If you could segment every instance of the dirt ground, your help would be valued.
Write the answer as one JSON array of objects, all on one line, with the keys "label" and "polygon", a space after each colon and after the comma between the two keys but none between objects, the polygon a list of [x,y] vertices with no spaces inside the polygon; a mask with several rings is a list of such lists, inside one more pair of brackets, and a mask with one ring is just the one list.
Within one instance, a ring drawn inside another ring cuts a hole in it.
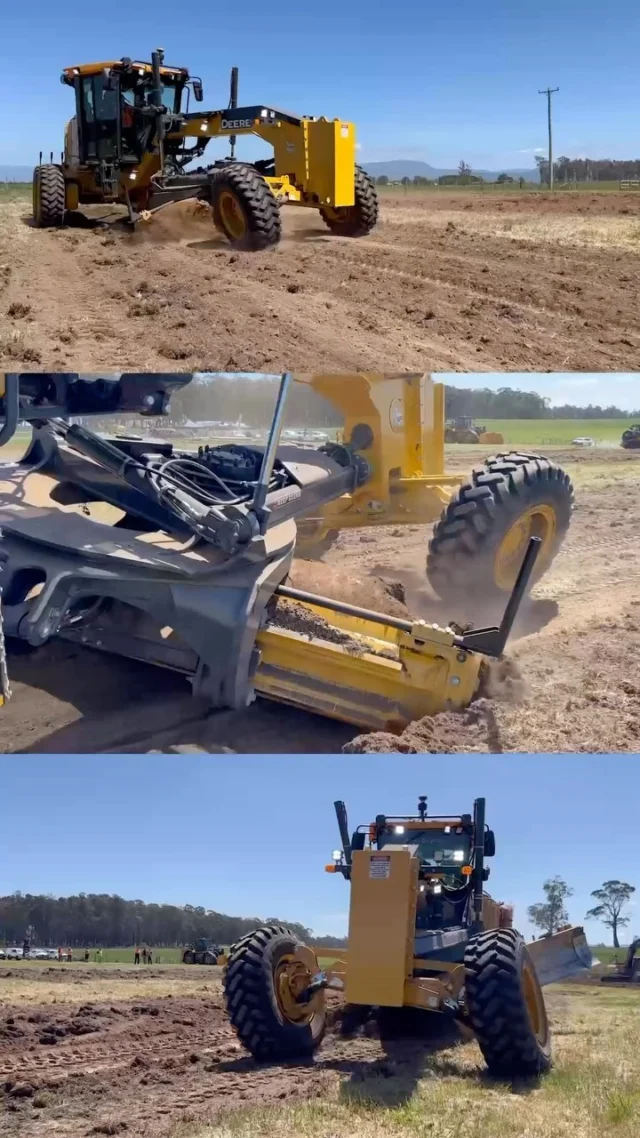
[{"label": "dirt ground", "polygon": [[[297,1065],[258,1065],[244,1052],[228,1022],[224,1009],[219,969],[53,966],[34,969],[24,979],[19,965],[0,968],[0,1097],[4,1109],[3,1134],[36,1138],[53,1133],[69,1138],[100,1134],[161,1135],[174,1132],[176,1125],[198,1122],[221,1110],[348,1096],[350,1087],[361,1095],[392,1078],[398,1094],[408,1099],[422,1078],[461,1072],[478,1082],[483,1072],[482,1058],[475,1042],[464,1043],[457,1030],[435,1020],[432,1033],[417,1046],[415,1039],[382,1043],[372,1024],[346,1039],[336,1020],[337,1000],[333,1004],[334,1024],[315,1060]],[[568,996],[558,993],[550,997],[552,1016],[566,1015]]]},{"label": "dirt ground", "polygon": [[640,228],[637,194],[512,193],[503,197],[441,192],[436,195],[383,195],[380,226],[365,240],[337,239],[328,234],[315,211],[284,210],[284,238],[278,249],[258,254],[236,254],[214,233],[208,212],[184,203],[167,209],[136,235],[105,229],[34,230],[28,202],[10,202],[0,208],[0,368],[18,369],[36,365],[53,370],[169,370],[173,368],[221,370],[344,369],[472,371],[529,370],[634,370],[640,363],[637,298],[640,281]]},{"label": "dirt ground", "polygon": [[[400,737],[378,734],[356,738],[352,727],[259,699],[247,711],[203,715],[203,708],[190,697],[186,683],[167,672],[59,642],[49,644],[30,655],[11,655],[8,661],[14,695],[0,716],[0,751],[41,753],[215,751],[278,753],[319,753],[347,751],[430,752],[635,752],[640,734],[640,566],[636,539],[640,522],[640,453],[612,449],[549,452],[573,477],[577,505],[568,537],[557,559],[524,605],[509,646],[507,665],[493,665],[479,699],[463,714],[449,713],[415,723]],[[444,612],[425,581],[424,565],[430,526],[344,532],[322,562],[296,564],[292,583],[399,615],[405,612],[443,624],[448,620],[486,622],[487,613],[462,598],[455,613]],[[448,466],[466,471],[471,463],[467,452],[449,448]]]}]

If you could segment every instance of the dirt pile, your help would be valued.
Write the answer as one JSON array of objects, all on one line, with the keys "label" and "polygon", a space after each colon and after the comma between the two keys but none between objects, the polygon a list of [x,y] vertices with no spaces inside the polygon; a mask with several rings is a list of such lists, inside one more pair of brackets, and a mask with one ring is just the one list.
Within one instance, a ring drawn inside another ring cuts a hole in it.
[{"label": "dirt pile", "polygon": [[356,606],[364,607],[382,614],[407,620],[412,619],[406,602],[404,590],[400,582],[380,578],[374,574],[349,572],[332,562],[295,560],[287,583],[293,587],[321,595]]}]

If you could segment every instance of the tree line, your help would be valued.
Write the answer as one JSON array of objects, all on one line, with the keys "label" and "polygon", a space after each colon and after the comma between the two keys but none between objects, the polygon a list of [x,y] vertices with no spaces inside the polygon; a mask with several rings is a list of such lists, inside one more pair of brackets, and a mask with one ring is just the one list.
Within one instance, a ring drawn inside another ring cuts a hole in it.
[{"label": "tree line", "polygon": [[[585,920],[595,919],[611,930],[613,946],[616,950],[620,946],[618,933],[630,923],[630,917],[624,912],[635,890],[635,886],[616,879],[612,879],[605,882],[590,894],[597,903],[585,915]],[[561,877],[557,876],[543,883],[544,901],[528,906],[528,915],[531,922],[544,933],[553,934],[569,922],[566,900],[573,895],[573,890]]]},{"label": "tree line", "polygon": [[[270,377],[217,376],[195,376],[191,383],[173,396],[169,415],[164,419],[143,424],[151,433],[156,425],[184,426],[186,422],[201,422],[214,421],[233,424],[239,421],[248,428],[263,429],[269,427],[275,408],[278,380]],[[614,405],[573,405],[551,406],[549,399],[536,392],[503,387],[496,390],[445,386],[445,411],[447,418],[466,416],[478,419],[531,419],[535,420],[572,419],[640,419],[640,410],[625,411]],[[338,409],[306,384],[294,383],[291,388],[285,411],[284,427],[334,429],[342,426],[342,417]],[[117,416],[102,420],[97,418],[81,420],[94,430],[108,429],[114,426],[131,426],[131,416]]]},{"label": "tree line", "polygon": [[[555,182],[593,182],[627,180],[640,180],[640,159],[615,160],[611,159],[572,158],[560,155],[553,163]],[[536,160],[541,182],[548,184],[549,178],[548,173],[549,169],[548,158],[538,155]]]},{"label": "tree line", "polygon": [[[275,407],[277,378],[239,376],[195,376],[192,382],[173,397],[168,423],[179,426],[188,421],[218,421],[235,422],[240,418],[247,427],[266,428],[271,421]],[[447,417],[465,416],[493,419],[575,419],[640,418],[640,410],[627,412],[613,405],[605,407],[594,405],[583,406],[566,404],[561,407],[551,407],[549,399],[536,392],[503,387],[496,391],[446,386],[445,403]],[[290,390],[285,412],[285,427],[334,428],[341,426],[342,419],[339,410],[306,384],[294,383]]]},{"label": "tree line", "polygon": [[308,943],[339,947],[347,943],[343,938],[314,936],[313,932],[299,923],[284,920],[280,917],[234,917],[198,906],[146,903],[140,900],[126,900],[117,895],[83,893],[68,897],[16,893],[0,898],[0,942],[21,944],[28,930],[31,942],[41,947],[119,947],[145,943],[157,947],[183,947],[204,936],[222,945],[230,944],[263,923],[285,924]]},{"label": "tree line", "polygon": [[445,396],[446,415],[451,418],[461,416],[494,419],[611,419],[640,418],[640,411],[625,411],[613,405],[605,407],[594,405],[583,406],[566,404],[552,407],[548,398],[536,392],[527,392],[505,387],[495,391],[487,389],[469,389],[447,386]]}]

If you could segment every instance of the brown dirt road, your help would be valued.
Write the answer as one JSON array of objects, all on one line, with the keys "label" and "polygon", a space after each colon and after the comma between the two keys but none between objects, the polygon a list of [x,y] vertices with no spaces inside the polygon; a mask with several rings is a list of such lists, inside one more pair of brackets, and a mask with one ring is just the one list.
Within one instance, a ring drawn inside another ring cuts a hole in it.
[{"label": "brown dirt road", "polygon": [[[12,1002],[12,983],[20,981],[20,967],[0,969],[0,1109],[3,1113],[2,1132],[8,1138],[45,1138],[52,1134],[65,1138],[121,1134],[159,1138],[232,1109],[314,1100],[349,1102],[350,1098],[383,1095],[387,1105],[409,1101],[420,1079],[459,1073],[476,1082],[483,1078],[484,1064],[475,1042],[462,1043],[457,1033],[437,1021],[433,1038],[381,1042],[376,1032],[362,1032],[347,1040],[338,1030],[331,1031],[313,1061],[287,1065],[254,1063],[238,1042],[225,1016],[220,979],[212,979],[213,969],[199,970],[203,990],[198,996],[181,994],[181,978],[187,970],[144,968],[145,989],[151,987],[151,973],[157,977],[158,996],[136,997],[137,976],[123,967],[89,970],[61,965],[30,972],[31,988],[29,1002]],[[39,980],[44,988],[58,970],[63,991],[58,1002],[37,1003]],[[552,1017],[567,1004],[565,996],[551,996]],[[121,994],[125,979],[130,979],[130,994]],[[89,984],[94,995],[89,1003],[83,993]],[[115,981],[120,992],[117,999],[109,994]]]},{"label": "brown dirt road", "polygon": [[[463,715],[448,715],[413,725],[402,737],[374,736],[353,744],[353,728],[261,700],[242,713],[225,712],[203,718],[182,683],[169,673],[58,643],[45,646],[33,655],[9,658],[14,695],[0,717],[0,751],[60,753],[165,751],[176,747],[272,753],[321,753],[355,749],[449,752],[636,751],[640,734],[640,686],[637,663],[640,653],[640,566],[637,535],[640,527],[640,453],[597,449],[553,454],[572,476],[576,487],[576,510],[569,535],[552,568],[535,589],[520,618],[509,648],[511,674],[497,678],[479,702]],[[481,605],[474,610],[463,597],[456,613],[444,613],[425,581],[424,562],[430,526],[344,533],[322,563],[299,563],[305,585],[343,596],[345,575],[357,578],[357,601],[379,605],[383,593],[376,578],[403,586],[409,610],[427,620],[486,618]],[[448,464],[453,469],[469,469],[469,454],[449,447]],[[521,680],[513,684],[513,670],[520,672]]]},{"label": "brown dirt road", "polygon": [[259,254],[236,254],[214,233],[208,214],[188,204],[169,208],[138,234],[79,229],[37,231],[29,225],[29,202],[5,203],[0,210],[0,367],[63,370],[170,370],[174,368],[224,370],[434,370],[438,371],[531,370],[632,370],[640,366],[640,331],[636,308],[640,281],[640,222],[634,194],[510,194],[503,197],[444,192],[424,197],[383,195],[380,227],[363,241],[330,237],[314,211],[285,210],[284,239],[277,250]]}]

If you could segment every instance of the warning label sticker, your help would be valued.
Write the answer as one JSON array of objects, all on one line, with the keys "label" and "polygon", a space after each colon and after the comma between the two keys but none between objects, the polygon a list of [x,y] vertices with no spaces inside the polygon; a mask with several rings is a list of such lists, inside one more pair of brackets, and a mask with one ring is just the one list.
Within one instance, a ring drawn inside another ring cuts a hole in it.
[{"label": "warning label sticker", "polygon": [[373,855],[370,860],[369,876],[373,879],[387,879],[390,875],[390,868],[391,860],[390,856],[382,855]]}]

